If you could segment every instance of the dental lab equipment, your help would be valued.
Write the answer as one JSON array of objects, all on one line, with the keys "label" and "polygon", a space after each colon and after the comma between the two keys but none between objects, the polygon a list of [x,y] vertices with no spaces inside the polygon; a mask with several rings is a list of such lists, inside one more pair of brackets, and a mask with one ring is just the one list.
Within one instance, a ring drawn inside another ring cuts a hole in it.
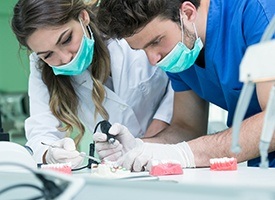
[{"label": "dental lab equipment", "polygon": [[[266,29],[261,39],[260,43],[248,47],[240,65],[240,81],[244,83],[234,116],[232,130],[233,128],[232,137],[232,142],[231,151],[234,153],[239,153],[241,149],[238,143],[240,127],[253,93],[255,87],[255,83],[261,82],[265,82],[275,80],[275,69],[274,71],[275,63],[274,51],[275,49],[275,39],[272,40],[275,30],[275,15],[272,20]],[[269,145],[275,128],[275,113],[273,109],[275,108],[275,86],[274,84],[270,92],[268,103],[266,110],[262,132],[259,146],[261,158],[261,162],[260,167],[264,168],[268,168],[268,162],[267,158]]]},{"label": "dental lab equipment", "polygon": [[94,130],[94,134],[95,133],[99,125],[100,125],[100,127],[103,134],[104,132],[107,136],[107,141],[111,144],[113,144],[115,141],[115,136],[109,133],[109,129],[110,129],[112,125],[106,120],[102,120],[104,121],[100,121],[96,126]]},{"label": "dental lab equipment", "polygon": [[[34,169],[38,166],[37,165],[35,161],[30,153],[25,147],[20,145],[16,143],[5,141],[0,141],[0,163],[12,163],[24,165],[30,168]],[[7,170],[12,170],[13,168],[17,169],[19,167],[9,166],[0,166],[0,171]]]},{"label": "dental lab equipment", "polygon": [[275,106],[275,85],[273,85],[271,89],[269,98],[266,110],[266,112],[264,120],[263,128],[261,136],[259,148],[261,157],[261,161],[260,166],[262,168],[268,168],[269,164],[268,159],[268,150],[273,133],[275,129],[275,114],[274,110]]}]

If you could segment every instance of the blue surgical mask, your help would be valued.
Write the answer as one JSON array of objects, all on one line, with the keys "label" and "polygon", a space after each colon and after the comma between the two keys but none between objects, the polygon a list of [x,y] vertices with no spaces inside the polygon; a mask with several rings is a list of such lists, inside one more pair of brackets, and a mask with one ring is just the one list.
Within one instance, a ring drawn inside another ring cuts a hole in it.
[{"label": "blue surgical mask", "polygon": [[80,74],[88,68],[92,62],[94,50],[94,41],[90,27],[88,25],[88,29],[90,33],[91,37],[91,39],[87,36],[82,23],[80,19],[80,23],[84,33],[79,49],[77,53],[73,59],[68,63],[64,65],[58,66],[51,66],[55,75],[78,75]]},{"label": "blue surgical mask", "polygon": [[193,24],[197,40],[195,41],[193,49],[191,51],[183,42],[183,30],[181,30],[182,32],[182,41],[177,43],[177,44],[170,52],[170,53],[165,56],[161,61],[156,64],[156,66],[160,67],[163,71],[168,72],[174,73],[178,73],[188,69],[194,64],[200,52],[203,47],[203,44],[200,38],[198,37],[196,29],[194,24]]}]

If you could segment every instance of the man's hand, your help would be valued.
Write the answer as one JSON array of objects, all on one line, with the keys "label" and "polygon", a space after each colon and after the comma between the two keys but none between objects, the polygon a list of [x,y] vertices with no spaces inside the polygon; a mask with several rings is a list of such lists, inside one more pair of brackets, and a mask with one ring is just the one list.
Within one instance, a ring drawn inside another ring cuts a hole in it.
[{"label": "man's hand", "polygon": [[116,123],[114,124],[113,124],[109,130],[109,134],[115,135],[116,141],[112,144],[108,143],[106,134],[100,132],[96,132],[93,136],[93,139],[95,143],[95,148],[100,158],[103,159],[111,161],[115,161],[125,154],[128,151],[142,143],[143,143],[140,139],[136,138],[133,137],[133,136],[126,127],[120,124]]},{"label": "man's hand", "polygon": [[180,162],[182,167],[187,168],[195,167],[194,156],[189,146],[186,142],[182,142],[177,144],[166,144],[148,143],[144,143],[138,146],[127,153],[116,162],[120,165],[130,170],[135,171],[142,171],[144,168],[149,171],[151,167],[151,160],[165,160],[167,161],[172,160],[176,160]]},{"label": "man's hand", "polygon": [[48,164],[61,163],[69,163],[69,161],[72,165],[72,168],[76,168],[80,166],[82,163],[84,158],[83,157],[79,155],[79,153],[76,149],[74,141],[70,138],[66,138],[59,140],[56,142],[52,143],[48,150],[47,151],[45,157],[45,159]]}]

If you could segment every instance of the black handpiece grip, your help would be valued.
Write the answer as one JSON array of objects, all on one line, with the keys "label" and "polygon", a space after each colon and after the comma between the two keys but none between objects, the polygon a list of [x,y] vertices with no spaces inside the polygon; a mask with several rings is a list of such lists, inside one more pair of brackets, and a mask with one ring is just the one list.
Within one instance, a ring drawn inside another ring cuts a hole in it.
[{"label": "black handpiece grip", "polygon": [[[109,130],[112,125],[106,120],[105,120],[98,122],[95,127],[93,133],[96,133],[98,127],[100,126],[101,132],[106,134],[107,136],[107,140],[109,143],[113,143],[115,141],[115,137],[113,135],[109,134]],[[89,155],[94,157],[95,148],[95,144],[93,143],[91,143],[89,147]],[[91,159],[89,159],[88,164],[88,168],[91,168],[91,164],[93,163],[100,164],[95,161]]]},{"label": "black handpiece grip", "polygon": [[112,125],[106,120],[105,120],[101,122],[100,127],[101,125],[101,130],[103,133],[108,134],[109,130]]},{"label": "black handpiece grip", "polygon": [[[94,157],[95,147],[94,143],[91,143],[89,147],[89,155]],[[99,164],[99,163],[91,159],[89,159],[88,162],[88,168],[90,169],[92,164],[94,163],[95,164]]]},{"label": "black handpiece grip", "polygon": [[112,125],[106,120],[104,120],[100,123],[100,127],[103,134],[104,132],[107,136],[107,141],[110,143],[114,143],[115,141],[115,136],[109,133],[109,129],[110,129]]},{"label": "black handpiece grip", "polygon": [[2,119],[2,114],[0,110],[0,141],[10,141],[9,133],[5,133],[2,126],[2,121],[1,117]]}]

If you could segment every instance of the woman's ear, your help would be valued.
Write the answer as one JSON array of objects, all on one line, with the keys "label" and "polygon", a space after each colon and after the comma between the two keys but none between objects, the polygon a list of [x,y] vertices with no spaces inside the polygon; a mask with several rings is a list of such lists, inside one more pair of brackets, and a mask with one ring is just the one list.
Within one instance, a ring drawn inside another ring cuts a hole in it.
[{"label": "woman's ear", "polygon": [[79,15],[79,17],[82,21],[83,25],[87,26],[90,22],[90,17],[87,11],[86,10],[82,10]]},{"label": "woman's ear", "polygon": [[196,8],[191,2],[187,1],[186,1],[184,2],[183,2],[180,8],[180,10],[182,14],[183,20],[188,20],[186,21],[194,22],[196,18],[197,13],[197,9]]}]

